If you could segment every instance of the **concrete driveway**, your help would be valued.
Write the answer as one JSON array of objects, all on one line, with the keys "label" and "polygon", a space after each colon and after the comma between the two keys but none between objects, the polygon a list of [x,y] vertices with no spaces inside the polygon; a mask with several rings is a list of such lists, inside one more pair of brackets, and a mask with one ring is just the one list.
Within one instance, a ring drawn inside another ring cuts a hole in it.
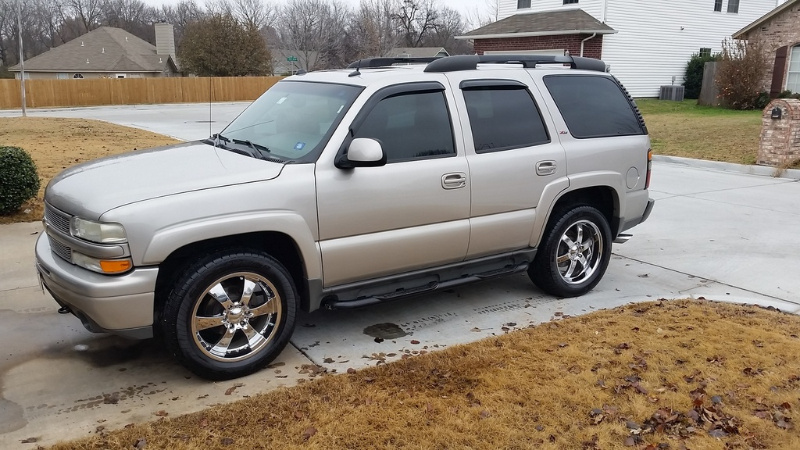
[{"label": "concrete driveway", "polygon": [[[649,221],[633,230],[634,239],[616,247],[607,275],[594,291],[578,299],[558,299],[542,294],[522,275],[475,284],[431,295],[354,311],[322,311],[301,315],[292,343],[271,368],[235,381],[216,383],[199,380],[172,361],[155,341],[134,342],[86,332],[75,317],[58,315],[55,302],[40,290],[33,267],[33,244],[41,230],[40,223],[0,225],[0,340],[5,343],[0,361],[0,448],[28,448],[116,428],[132,423],[175,416],[315,377],[321,368],[340,372],[476,340],[532,324],[645,300],[690,297],[771,305],[785,311],[800,312],[800,254],[800,211],[797,207],[800,185],[797,180],[719,171],[690,164],[655,162],[651,195],[658,200]],[[178,129],[192,121],[188,114],[200,114],[195,106],[179,105],[175,109],[155,108],[160,118],[146,119],[156,112],[145,108],[141,118],[130,112],[120,112],[124,124],[158,123],[149,129]],[[107,110],[91,108],[107,120],[113,117]],[[196,135],[182,138],[203,138],[207,133],[195,128]],[[231,104],[230,114],[235,115],[243,104]]]}]

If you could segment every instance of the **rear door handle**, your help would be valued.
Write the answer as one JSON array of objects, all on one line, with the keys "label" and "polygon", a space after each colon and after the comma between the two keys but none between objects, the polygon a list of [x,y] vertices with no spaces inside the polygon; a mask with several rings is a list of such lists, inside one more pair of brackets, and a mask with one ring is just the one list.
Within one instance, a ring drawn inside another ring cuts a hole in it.
[{"label": "rear door handle", "polygon": [[536,171],[537,175],[542,176],[553,175],[556,171],[557,167],[556,162],[551,160],[541,161],[536,164]]},{"label": "rear door handle", "polygon": [[465,173],[450,173],[442,176],[442,180],[441,183],[443,188],[449,190],[463,188],[466,186],[466,182],[467,178]]}]

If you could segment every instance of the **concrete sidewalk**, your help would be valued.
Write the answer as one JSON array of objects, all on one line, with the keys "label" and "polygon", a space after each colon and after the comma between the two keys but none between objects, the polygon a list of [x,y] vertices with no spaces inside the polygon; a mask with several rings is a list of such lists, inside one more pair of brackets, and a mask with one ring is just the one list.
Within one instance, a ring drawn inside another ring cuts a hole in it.
[{"label": "concrete sidewalk", "polygon": [[[797,207],[800,185],[795,179],[766,177],[693,166],[690,161],[678,164],[656,161],[651,195],[658,200],[650,220],[632,230],[634,238],[626,244],[615,246],[611,265],[603,281],[591,293],[576,299],[559,299],[543,295],[522,274],[407,300],[353,311],[322,311],[300,315],[292,343],[271,368],[242,379],[217,384],[198,379],[174,362],[154,340],[135,342],[86,332],[75,317],[57,315],[57,304],[40,289],[33,264],[33,246],[42,228],[40,222],[0,226],[0,337],[6,344],[0,362],[0,448],[31,448],[93,433],[100,427],[111,429],[168,415],[172,417],[297,382],[313,375],[317,364],[338,372],[375,365],[373,353],[410,353],[470,342],[492,335],[511,321],[519,328],[550,320],[557,313],[574,315],[646,300],[690,297],[758,304],[796,313],[800,312],[800,255],[792,249],[800,248],[800,211]],[[379,324],[396,324],[407,336],[377,342],[366,330]],[[28,438],[37,438],[36,444],[21,443]]]}]

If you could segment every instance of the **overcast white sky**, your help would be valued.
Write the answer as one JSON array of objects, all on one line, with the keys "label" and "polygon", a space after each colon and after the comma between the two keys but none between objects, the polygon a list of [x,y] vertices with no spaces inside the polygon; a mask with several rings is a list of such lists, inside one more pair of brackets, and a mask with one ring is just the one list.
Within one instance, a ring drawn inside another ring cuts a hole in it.
[{"label": "overcast white sky", "polygon": [[[474,16],[477,9],[483,14],[487,14],[488,9],[487,4],[487,0],[438,0],[439,4],[448,6],[459,11],[466,18],[467,14]],[[153,6],[160,6],[166,4],[176,4],[181,0],[141,0],[146,4]],[[360,2],[360,0],[341,0],[355,8]],[[282,3],[283,0],[266,0],[275,3]],[[199,5],[203,5],[205,0],[195,0]]]}]

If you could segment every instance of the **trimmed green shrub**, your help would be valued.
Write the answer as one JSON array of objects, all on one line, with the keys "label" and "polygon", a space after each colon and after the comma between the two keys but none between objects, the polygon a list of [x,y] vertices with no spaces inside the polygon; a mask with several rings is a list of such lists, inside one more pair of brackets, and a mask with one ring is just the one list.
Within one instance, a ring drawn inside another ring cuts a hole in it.
[{"label": "trimmed green shrub", "polygon": [[7,215],[18,211],[24,202],[36,196],[40,185],[40,181],[35,164],[29,154],[20,147],[0,147],[0,215]]},{"label": "trimmed green shrub", "polygon": [[770,96],[768,92],[763,92],[763,91],[759,93],[754,102],[754,109],[758,109],[763,110],[769,104],[771,100]]},{"label": "trimmed green shrub", "polygon": [[793,91],[789,90],[785,90],[780,93],[779,94],[777,98],[789,98],[800,99],[800,93],[794,93]]},{"label": "trimmed green shrub", "polygon": [[702,55],[698,53],[693,55],[687,64],[684,81],[685,93],[685,98],[690,99],[698,99],[700,95],[702,86],[705,63],[718,60],[719,55]]}]

